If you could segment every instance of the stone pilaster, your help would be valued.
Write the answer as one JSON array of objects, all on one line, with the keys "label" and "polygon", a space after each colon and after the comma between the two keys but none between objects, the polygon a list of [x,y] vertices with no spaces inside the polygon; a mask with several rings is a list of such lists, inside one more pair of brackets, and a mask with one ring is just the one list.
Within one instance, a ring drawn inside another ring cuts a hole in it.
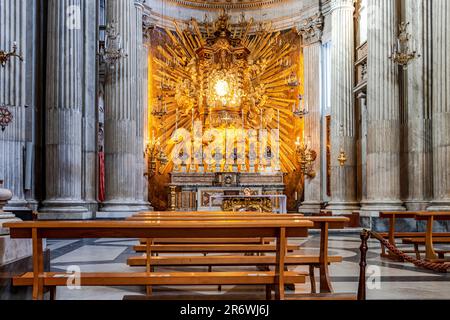
[{"label": "stone pilaster", "polygon": [[425,0],[419,0],[415,1],[406,1],[406,21],[411,23],[409,29],[417,45],[417,51],[421,55],[408,66],[406,79],[407,83],[406,103],[407,123],[407,160],[406,167],[408,171],[408,194],[405,203],[408,210],[423,210],[427,207],[432,195],[432,142],[431,135],[432,131],[431,122],[431,103],[432,99],[431,84],[431,29],[430,2]]},{"label": "stone pilaster", "polygon": [[23,0],[0,0],[0,17],[4,18],[1,23],[0,40],[0,49],[8,51],[12,48],[13,43],[17,42],[18,50],[25,60],[22,62],[15,58],[11,58],[7,63],[5,67],[0,67],[0,105],[6,105],[13,116],[13,120],[4,131],[0,131],[0,180],[4,180],[5,188],[11,190],[13,196],[8,205],[9,209],[14,210],[26,209],[27,202],[25,196],[24,186],[25,176],[25,160],[24,153],[26,146],[26,126],[27,116],[25,107],[26,103],[26,61],[29,57],[26,51],[27,38],[26,19],[27,1]]},{"label": "stone pilaster", "polygon": [[321,102],[320,98],[321,92],[321,40],[323,25],[323,16],[319,13],[302,22],[298,28],[297,28],[303,40],[303,50],[305,71],[304,72],[304,93],[305,104],[308,105],[309,113],[305,118],[305,136],[310,143],[310,147],[317,152],[317,158],[312,169],[317,173],[313,179],[305,177],[304,188],[304,200],[299,208],[299,212],[310,213],[318,213],[322,207],[323,201],[322,193],[321,160]]},{"label": "stone pilaster", "polygon": [[[121,59],[112,67],[107,69],[105,88],[105,193],[106,199],[100,212],[96,216],[113,216],[117,217],[131,214],[134,212],[148,209],[148,206],[143,205],[142,190],[136,191],[137,186],[142,184],[137,182],[139,172],[143,177],[142,165],[140,165],[143,157],[141,153],[137,154],[138,129],[142,127],[142,114],[142,106],[138,106],[138,102],[142,104],[142,98],[137,96],[142,93],[142,76],[138,76],[138,63],[141,53],[138,48],[142,43],[142,10],[140,3],[136,4],[134,0],[109,0],[107,4],[107,23],[115,22],[122,41],[123,50],[128,56]],[[138,14],[141,22],[137,29],[136,21]]]},{"label": "stone pilaster", "polygon": [[82,184],[83,198],[90,211],[97,211],[97,147],[97,124],[98,120],[97,111],[97,72],[93,72],[97,69],[97,18],[96,1],[82,1],[83,23],[84,28],[83,33],[84,52],[83,57],[83,107],[82,130],[83,143],[82,146],[83,151],[82,158],[82,176],[83,174]]},{"label": "stone pilaster", "polygon": [[[142,55],[143,59],[142,63],[143,65],[143,113],[144,120],[143,127],[143,134],[144,148],[146,147],[145,143],[148,143],[150,138],[149,121],[149,93],[150,95],[149,86],[149,59],[151,59],[149,51],[151,44],[151,34],[155,26],[149,14],[144,14],[143,19],[143,51]],[[146,157],[143,164],[145,177],[144,178],[144,201],[149,201],[149,196],[148,169],[149,169],[147,164],[148,158]],[[154,209],[150,207],[151,210]]]},{"label": "stone pilaster", "polygon": [[46,101],[46,198],[39,219],[77,219],[90,217],[88,211],[85,207],[82,197],[82,103],[82,50],[83,24],[69,21],[68,8],[72,6],[81,10],[81,0],[48,0],[47,68]]},{"label": "stone pilaster", "polygon": [[368,81],[367,104],[368,116],[367,149],[367,198],[363,205],[363,210],[368,211],[393,210],[404,210],[400,196],[400,142],[399,87],[398,76],[399,68],[389,57],[396,39],[398,25],[395,1],[387,0],[369,0],[368,7],[369,12],[368,31]]},{"label": "stone pilaster", "polygon": [[433,143],[433,200],[429,209],[434,211],[441,210],[450,211],[450,105],[449,89],[450,77],[450,57],[449,53],[450,47],[450,2],[445,0],[431,0],[432,10],[432,32],[433,36],[432,40],[433,52],[433,92],[432,114],[433,127],[432,131]]},{"label": "stone pilaster", "polygon": [[148,118],[144,104],[147,105],[147,101],[144,102],[144,99],[147,95],[143,93],[147,91],[146,84],[148,83],[147,78],[148,51],[144,44],[144,30],[143,11],[144,9],[142,0],[135,0],[136,12],[136,17],[135,21],[136,25],[136,48],[137,52],[136,59],[136,87],[137,91],[136,98],[136,106],[138,116],[136,120],[136,187],[136,200],[142,204],[142,210],[149,210],[150,203],[145,199],[148,199],[148,195],[146,192],[146,176],[144,176],[146,163],[144,137],[145,131],[147,127],[146,122]]},{"label": "stone pilaster", "polygon": [[[354,82],[354,22],[353,14],[355,9],[353,0],[333,0],[331,4],[332,35],[331,40],[331,95],[332,99],[331,112],[331,200],[327,208],[337,213],[350,211],[360,208],[356,198],[356,146],[354,98],[353,92]],[[347,156],[347,162],[342,166],[339,164],[338,159],[341,149],[344,150]]]}]

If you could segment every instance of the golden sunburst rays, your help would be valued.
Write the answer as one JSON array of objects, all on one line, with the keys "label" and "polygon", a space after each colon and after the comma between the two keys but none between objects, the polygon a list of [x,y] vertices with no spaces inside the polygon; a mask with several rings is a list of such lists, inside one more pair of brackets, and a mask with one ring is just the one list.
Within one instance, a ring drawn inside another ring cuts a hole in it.
[{"label": "golden sunburst rays", "polygon": [[[297,77],[298,63],[292,63],[292,57],[300,54],[299,47],[284,40],[281,32],[273,32],[271,24],[254,26],[253,20],[231,24],[228,16],[222,16],[214,22],[199,22],[193,18],[184,28],[174,22],[174,30],[164,29],[165,39],[154,51],[153,62],[154,72],[151,76],[156,88],[152,103],[153,107],[158,98],[163,98],[167,114],[159,126],[158,135],[165,144],[165,153],[170,155],[175,145],[171,138],[177,128],[185,128],[188,132],[193,130],[193,119],[202,121],[204,126],[215,109],[208,104],[207,93],[211,91],[209,81],[214,70],[222,70],[226,67],[225,72],[238,74],[239,79],[236,83],[242,96],[240,100],[241,104],[234,113],[244,117],[245,129],[261,129],[261,113],[264,117],[263,128],[269,130],[280,128],[280,149],[281,167],[284,172],[290,172],[296,169],[295,151],[292,147],[295,120],[292,115],[292,106],[299,101],[294,98],[299,95],[299,88],[289,80],[293,74]],[[174,165],[170,162],[160,169],[161,174],[171,171]]]}]

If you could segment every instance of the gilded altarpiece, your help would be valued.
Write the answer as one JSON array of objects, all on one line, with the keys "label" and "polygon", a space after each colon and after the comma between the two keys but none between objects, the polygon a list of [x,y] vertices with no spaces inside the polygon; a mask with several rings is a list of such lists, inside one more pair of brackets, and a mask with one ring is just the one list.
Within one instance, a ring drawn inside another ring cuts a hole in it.
[{"label": "gilded altarpiece", "polygon": [[[272,176],[278,182],[274,184],[256,183],[256,191],[262,193],[286,194],[288,198],[287,209],[295,211],[302,195],[303,177],[299,169],[295,151],[293,147],[296,137],[301,137],[303,129],[303,120],[295,117],[292,113],[293,106],[303,92],[303,58],[298,34],[291,29],[278,34],[273,40],[280,41],[280,45],[288,44],[292,46],[284,57],[290,64],[285,77],[287,82],[293,72],[298,82],[296,88],[288,86],[284,89],[272,90],[276,95],[268,98],[272,101],[279,101],[280,105],[268,103],[264,107],[256,110],[261,110],[261,122],[259,111],[251,119],[251,110],[244,116],[244,112],[239,113],[240,106],[236,105],[230,113],[235,109],[246,124],[246,129],[272,129],[277,128],[277,114],[281,145],[280,156],[282,163],[280,173]],[[169,31],[156,28],[151,35],[149,55],[149,137],[160,137],[159,143],[167,142],[177,128],[182,127],[191,132],[193,126],[193,120],[202,121],[204,128],[219,124],[224,120],[222,115],[216,120],[206,111],[207,107],[190,104],[182,106],[179,95],[173,92],[179,92],[180,86],[186,85],[186,90],[191,90],[187,81],[176,83],[170,79],[171,72],[179,72],[170,69],[171,63],[167,61],[167,52],[181,50],[184,41],[202,41],[200,37],[196,38],[186,37],[178,35],[188,32],[203,32],[199,30],[184,29],[180,26],[178,31]],[[157,163],[154,172],[149,174],[149,199],[156,210],[166,210],[172,208],[167,195],[174,191],[174,176],[183,176],[179,169],[175,169],[172,161],[165,164]],[[175,199],[178,206],[192,206],[200,201],[197,188],[193,185],[191,191],[187,189]],[[266,31],[263,35],[249,36],[247,40],[250,44],[264,38],[272,41],[272,35]],[[215,174],[205,169],[204,173],[195,172],[197,180],[201,176],[207,180]],[[157,108],[166,112],[165,117],[158,117],[154,115]],[[169,75],[164,76],[160,71],[163,63],[167,64],[166,69]],[[180,44],[172,47],[167,46],[167,43],[180,41]],[[251,176],[256,181],[260,180],[257,172]],[[164,151],[170,156],[172,150],[166,146]],[[250,53],[242,49],[237,55]],[[181,55],[174,54],[177,59],[182,59]],[[244,92],[243,96],[247,98],[250,94]],[[210,43],[212,36],[205,38]],[[190,28],[198,28],[195,23]],[[204,54],[200,48],[198,54]],[[218,171],[232,171],[223,169]],[[264,79],[266,74],[261,74]],[[260,30],[265,26],[259,26]],[[208,102],[208,96],[204,98]],[[183,72],[190,69],[185,68]],[[224,108],[225,112],[230,111]]]}]

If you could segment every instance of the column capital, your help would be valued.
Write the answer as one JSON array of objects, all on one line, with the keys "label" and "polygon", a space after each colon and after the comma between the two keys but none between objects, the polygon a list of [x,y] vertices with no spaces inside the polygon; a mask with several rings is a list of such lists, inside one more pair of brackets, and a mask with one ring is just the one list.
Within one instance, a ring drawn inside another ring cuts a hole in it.
[{"label": "column capital", "polygon": [[140,7],[143,11],[144,7],[145,0],[134,0],[134,3],[136,7]]},{"label": "column capital", "polygon": [[[144,13],[142,24],[143,31],[144,43],[147,43],[150,39],[151,32],[153,31],[156,25],[155,20],[155,19],[151,17],[151,13],[150,14]],[[151,12],[151,8],[150,11]]]},{"label": "column capital", "polygon": [[302,36],[304,44],[309,45],[316,43],[321,41],[322,35],[323,34],[324,18],[320,11],[312,16],[305,19],[296,27],[298,34]]},{"label": "column capital", "polygon": [[355,6],[354,5],[356,1],[354,0],[332,0],[331,2],[330,9],[331,13],[336,10],[339,9],[350,9],[355,10]]}]

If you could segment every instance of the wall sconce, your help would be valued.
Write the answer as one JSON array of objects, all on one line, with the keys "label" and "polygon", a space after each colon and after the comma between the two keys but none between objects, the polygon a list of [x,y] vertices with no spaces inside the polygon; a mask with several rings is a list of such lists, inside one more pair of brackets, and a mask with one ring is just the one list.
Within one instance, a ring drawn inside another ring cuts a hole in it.
[{"label": "wall sconce", "polygon": [[341,167],[343,167],[347,161],[347,157],[345,151],[341,148],[339,157],[338,158],[339,163]]},{"label": "wall sconce", "polygon": [[107,25],[105,32],[106,32],[106,36],[105,41],[103,46],[101,46],[99,55],[101,56],[105,63],[114,66],[120,59],[128,57],[128,54],[123,51],[122,44],[122,39],[120,34],[117,30],[117,23],[112,22]]},{"label": "wall sconce", "polygon": [[0,126],[2,131],[5,131],[6,127],[12,122],[13,117],[11,113],[7,107],[5,106],[0,106]]},{"label": "wall sconce", "polygon": [[[342,139],[341,138],[340,149],[340,153],[338,159],[340,166],[342,167],[344,166],[348,159],[346,154],[344,150],[344,143]],[[344,125],[342,124],[340,124],[339,135],[340,137],[344,137]]]},{"label": "wall sconce", "polygon": [[5,52],[7,51],[0,50],[0,65],[5,68],[6,64],[10,58],[15,57],[22,61],[24,60],[23,57],[16,52],[17,50],[17,43],[15,42],[13,42],[12,49],[10,52]]},{"label": "wall sconce", "polygon": [[312,179],[316,176],[316,172],[312,168],[315,161],[317,157],[317,152],[308,147],[308,145],[303,143],[304,142],[300,142],[300,137],[297,137],[297,139],[295,143],[296,147],[296,151],[300,165],[300,168],[303,174],[309,178]]},{"label": "wall sconce", "polygon": [[412,47],[410,50],[409,43],[411,39],[411,35],[407,32],[407,28],[409,23],[402,22],[399,26],[399,34],[396,43],[393,44],[392,53],[389,58],[398,65],[403,66],[403,69],[406,70],[410,62],[421,56],[417,52],[415,45],[415,40],[412,41]]}]

